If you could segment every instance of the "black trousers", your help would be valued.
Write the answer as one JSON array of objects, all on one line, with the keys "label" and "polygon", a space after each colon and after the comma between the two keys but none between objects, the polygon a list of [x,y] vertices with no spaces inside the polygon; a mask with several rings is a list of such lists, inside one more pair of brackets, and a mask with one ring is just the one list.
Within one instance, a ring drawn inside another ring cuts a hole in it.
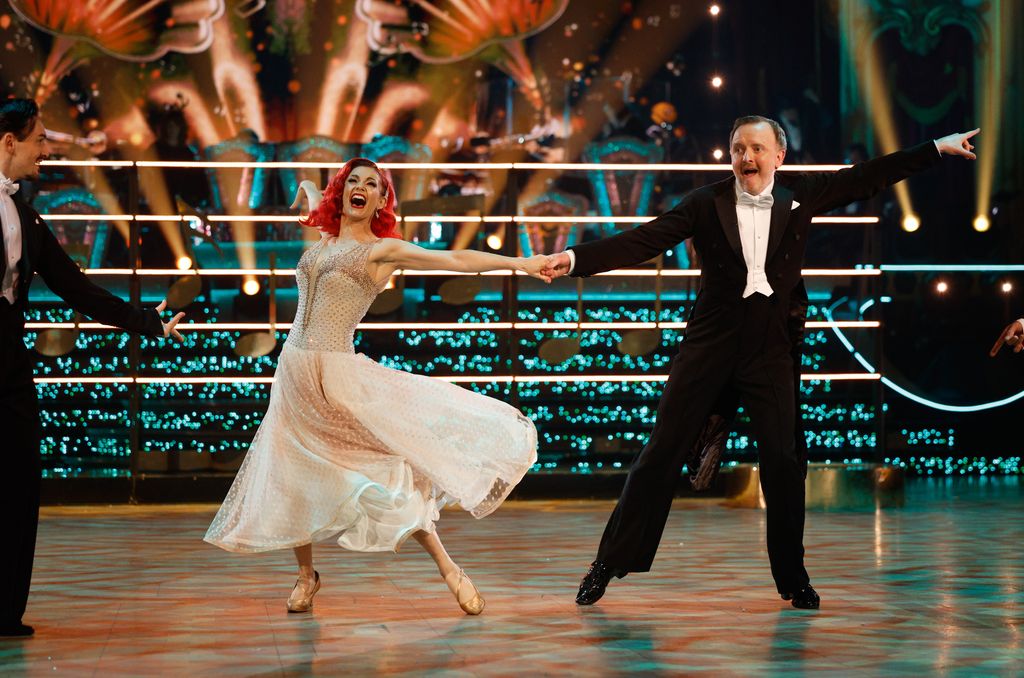
[{"label": "black trousers", "polygon": [[718,397],[728,386],[735,388],[750,417],[758,452],[760,479],[767,506],[767,543],[772,573],[780,593],[796,591],[810,582],[803,564],[804,490],[803,465],[798,457],[794,440],[795,401],[794,370],[784,313],[779,313],[775,300],[756,294],[742,301],[728,332],[710,342],[684,343],[674,361],[658,408],[656,424],[647,444],[632,463],[622,495],[607,525],[596,557],[621,572],[648,572],[658,549],[687,450],[691,449]]},{"label": "black trousers", "polygon": [[31,380],[31,366],[34,361],[25,356],[29,375],[27,384],[21,379],[9,380],[10,375],[3,375],[4,383],[0,383],[0,434],[3,438],[2,468],[0,468],[0,511],[4,524],[4,554],[0,559],[0,629],[20,623],[26,608],[32,573],[39,511],[41,471],[40,445],[41,431],[37,398],[34,385]]}]

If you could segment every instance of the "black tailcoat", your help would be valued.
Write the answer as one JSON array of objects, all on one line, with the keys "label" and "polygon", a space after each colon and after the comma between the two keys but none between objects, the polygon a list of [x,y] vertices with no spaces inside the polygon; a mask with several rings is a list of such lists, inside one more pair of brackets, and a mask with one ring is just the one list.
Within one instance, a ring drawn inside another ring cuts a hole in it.
[{"label": "black tailcoat", "polygon": [[619,572],[649,571],[658,546],[683,463],[720,394],[727,388],[735,389],[749,414],[758,450],[760,478],[767,505],[768,549],[773,574],[780,593],[795,592],[809,582],[803,566],[804,466],[794,445],[795,391],[790,312],[800,280],[805,248],[813,217],[849,203],[864,200],[892,184],[937,163],[941,157],[933,141],[831,173],[809,174],[776,173],[765,269],[773,294],[769,299],[760,294],[743,299],[747,275],[736,214],[734,177],[689,192],[676,207],[650,222],[609,238],[572,247],[576,259],[572,275],[585,276],[642,263],[690,238],[702,262],[700,290],[679,351],[672,364],[658,408],[656,424],[647,444],[632,464],[623,493],[603,535],[597,557]]}]

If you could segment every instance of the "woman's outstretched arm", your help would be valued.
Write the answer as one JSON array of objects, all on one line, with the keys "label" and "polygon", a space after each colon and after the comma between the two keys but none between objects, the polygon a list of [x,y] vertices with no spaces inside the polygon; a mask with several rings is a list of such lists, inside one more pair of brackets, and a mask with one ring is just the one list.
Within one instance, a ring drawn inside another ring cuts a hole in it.
[{"label": "woman's outstretched arm", "polygon": [[510,270],[521,271],[533,277],[550,282],[550,277],[541,273],[547,262],[547,257],[543,255],[536,255],[532,257],[510,257],[473,250],[436,250],[426,249],[413,244],[396,239],[389,238],[383,240],[374,250],[371,259],[380,265],[392,269],[429,270],[446,270],[460,272],[481,272],[499,270]]}]

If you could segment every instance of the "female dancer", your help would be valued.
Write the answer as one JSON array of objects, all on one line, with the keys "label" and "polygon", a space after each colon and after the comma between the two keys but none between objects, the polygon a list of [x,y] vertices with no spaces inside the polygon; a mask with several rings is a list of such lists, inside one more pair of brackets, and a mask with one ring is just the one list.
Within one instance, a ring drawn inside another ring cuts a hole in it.
[{"label": "female dancer", "polygon": [[436,534],[435,523],[443,506],[456,503],[479,519],[495,510],[536,461],[537,434],[532,422],[512,406],[448,383],[387,368],[353,351],[353,336],[358,322],[396,269],[444,269],[471,273],[512,268],[540,278],[547,257],[513,258],[475,251],[433,251],[402,241],[396,229],[394,189],[373,162],[359,157],[347,163],[331,181],[322,196],[311,182],[302,182],[311,207],[305,224],[322,230],[321,240],[303,254],[296,269],[299,297],[295,320],[280,356],[268,411],[228,494],[204,539],[229,551],[252,552],[293,548],[300,574],[286,605],[290,612],[308,612],[321,583],[312,561],[312,543],[330,537],[344,548],[357,551],[396,551],[410,535],[428,552],[463,611],[479,615],[485,602],[464,571],[453,562]]}]

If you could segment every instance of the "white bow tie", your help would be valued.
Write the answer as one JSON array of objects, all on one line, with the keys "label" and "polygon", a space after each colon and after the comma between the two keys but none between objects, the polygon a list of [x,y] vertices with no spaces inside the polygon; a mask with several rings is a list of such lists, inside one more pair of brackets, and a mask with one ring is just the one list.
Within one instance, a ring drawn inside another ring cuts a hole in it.
[{"label": "white bow tie", "polygon": [[0,179],[0,191],[2,191],[8,195],[13,195],[19,190],[20,186],[8,178],[4,177]]},{"label": "white bow tie", "polygon": [[755,196],[749,194],[745,192],[741,192],[737,199],[737,205],[747,207],[766,209],[770,209],[773,205],[774,199],[771,194],[766,194]]}]

